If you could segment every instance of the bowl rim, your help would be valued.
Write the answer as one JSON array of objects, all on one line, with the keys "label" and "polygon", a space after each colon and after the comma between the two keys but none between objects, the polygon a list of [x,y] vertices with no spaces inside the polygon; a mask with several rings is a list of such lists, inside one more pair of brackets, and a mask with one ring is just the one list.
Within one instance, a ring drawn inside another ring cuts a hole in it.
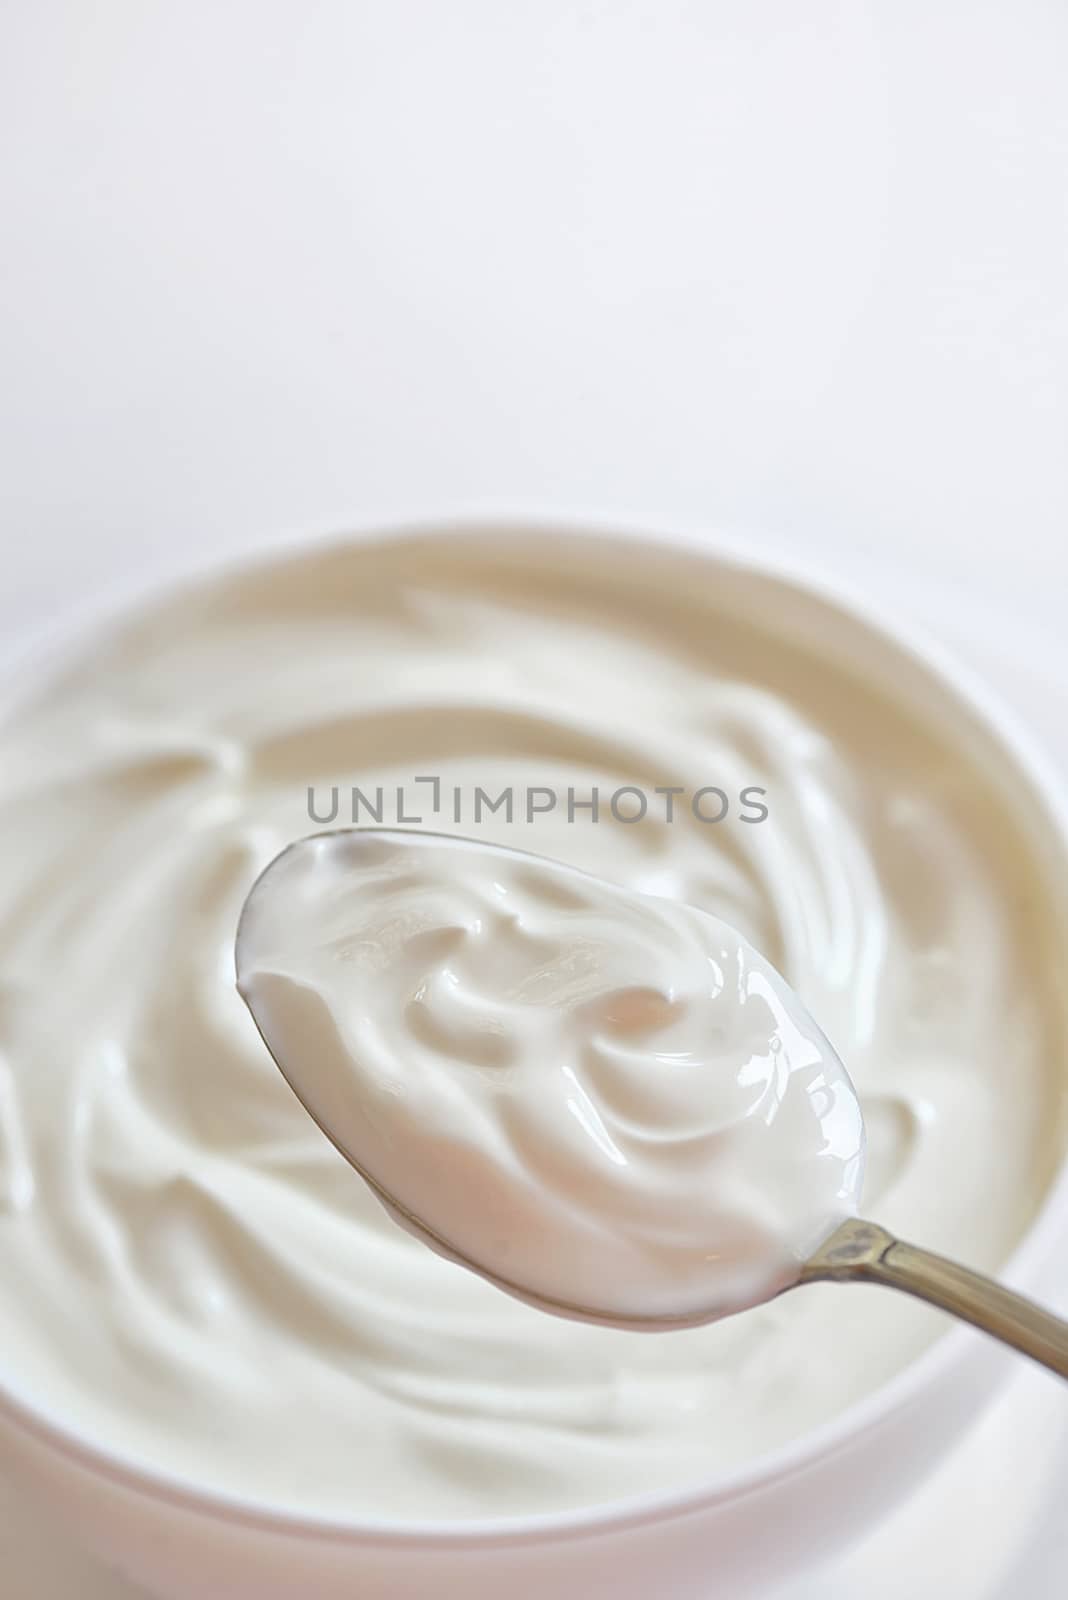
[{"label": "bowl rim", "polygon": [[[1,654],[9,676],[0,703],[0,722],[27,697],[14,678],[37,663],[51,670],[112,626],[135,620],[139,611],[195,591],[203,584],[350,547],[381,548],[460,540],[610,547],[690,558],[713,573],[718,567],[748,581],[774,583],[864,634],[884,653],[904,660],[956,704],[1016,768],[1064,871],[1059,886],[1047,892],[1050,903],[1062,900],[1068,915],[1068,793],[1041,744],[985,680],[910,621],[906,625],[819,565],[777,552],[751,552],[737,535],[719,531],[661,531],[596,521],[480,515],[380,524],[307,536],[289,534],[216,552],[207,558],[154,561],[130,581],[104,584],[100,593],[22,631]],[[829,1418],[776,1448],[695,1482],[566,1510],[458,1520],[342,1517],[278,1505],[194,1482],[82,1436],[15,1391],[0,1371],[0,1419],[81,1472],[170,1509],[252,1531],[338,1546],[459,1550],[581,1540],[681,1518],[758,1493],[830,1457],[912,1404],[983,1335],[955,1323],[892,1376]],[[998,1276],[1003,1283],[1018,1286],[1051,1257],[1054,1239],[1068,1212],[1068,1156],[1064,1152],[1032,1218]]]}]

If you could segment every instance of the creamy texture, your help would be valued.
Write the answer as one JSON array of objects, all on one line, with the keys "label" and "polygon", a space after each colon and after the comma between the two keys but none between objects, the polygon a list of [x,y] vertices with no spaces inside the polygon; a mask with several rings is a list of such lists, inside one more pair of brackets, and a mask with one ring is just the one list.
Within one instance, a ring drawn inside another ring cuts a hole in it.
[{"label": "creamy texture", "polygon": [[997,1268],[1032,1214],[1060,1151],[1059,957],[1046,931],[1046,896],[1009,808],[990,798],[992,777],[871,687],[822,660],[835,643],[821,613],[796,644],[786,634],[799,605],[769,584],[745,591],[695,558],[616,545],[500,544],[459,536],[318,553],[181,592],[82,653],[0,734],[0,801],[5,889],[0,914],[0,1370],[4,1383],[89,1439],[197,1483],[341,1518],[471,1517],[562,1508],[694,1481],[802,1433],[894,1373],[944,1327],[942,1318],[900,1297],[818,1285],[708,1327],[663,1335],[621,1332],[545,1316],[434,1254],[399,1230],[281,1079],[234,985],[234,926],[256,874],[309,824],[306,786],[394,786],[431,773],[469,793],[472,785],[766,787],[765,822],[641,821],[485,818],[479,837],[522,845],[634,888],[705,908],[734,926],[784,974],[850,1067],[869,1129],[864,1210],[892,1229],[985,1268]]},{"label": "creamy texture", "polygon": [[692,906],[635,893],[532,854],[429,833],[356,830],[324,834],[292,844],[259,878],[242,913],[236,945],[237,985],[286,1078],[330,1138],[403,1213],[455,1255],[528,1297],[616,1321],[713,1319],[760,1304],[797,1281],[801,1264],[857,1204],[863,1169],[863,1125],[853,1087],[828,1042],[780,976],[730,925]]}]

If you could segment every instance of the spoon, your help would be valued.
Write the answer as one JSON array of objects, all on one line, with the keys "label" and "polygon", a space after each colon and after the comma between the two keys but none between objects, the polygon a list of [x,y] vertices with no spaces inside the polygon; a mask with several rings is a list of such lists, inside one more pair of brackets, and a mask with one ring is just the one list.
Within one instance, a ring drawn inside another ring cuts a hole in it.
[{"label": "spoon", "polygon": [[[927,1301],[1068,1378],[1068,1323],[984,1275],[906,1242],[854,1213],[862,1176],[863,1132],[859,1103],[841,1062],[795,993],[733,930],[693,908],[630,892],[524,851],[421,830],[382,827],[338,830],[296,841],[264,868],[244,903],[234,944],[238,986],[273,1059],[308,1113],[400,1225],[432,1249],[541,1310],[588,1322],[650,1332],[696,1326],[816,1281],[878,1283]],[[615,1127],[633,1135],[633,1117],[610,1105],[603,1120],[567,1052],[611,1095],[621,1084],[645,1107],[650,1085],[668,1096],[694,1084],[702,1098],[661,1107],[624,1150],[612,1140]],[[523,1113],[518,1146],[535,1163],[560,1083],[566,1083],[544,1180],[514,1173],[515,1131],[495,1144],[499,1106]],[[662,1243],[708,1200],[710,1237],[676,1259]],[[564,1076],[549,1077],[503,1056],[527,1035]],[[696,1010],[717,1040],[718,1060],[683,1049]],[[625,1186],[651,1150],[658,1184],[635,1196]],[[600,1288],[601,1260],[624,1279],[638,1262],[634,1292]],[[729,1293],[693,1298],[710,1273],[727,1277]],[[670,980],[647,981],[674,961],[685,978],[681,1002]],[[410,1079],[392,1077],[389,1050],[411,1054]],[[726,1188],[705,1181],[713,1157],[733,1174]],[[578,1266],[559,1293],[552,1272],[571,1254]],[[706,1142],[699,1137],[715,1076],[716,1112]],[[530,1253],[529,1272],[511,1265],[516,1239]],[[759,1174],[737,1171],[739,1151],[760,1159]],[[400,1154],[395,1181],[384,1172],[380,1152]],[[642,1276],[660,1252],[645,1304]],[[694,1149],[706,1166],[689,1173],[684,1163]],[[765,1186],[779,1207],[765,1220]],[[369,1060],[363,1081],[348,1068]],[[750,1228],[739,1194],[757,1217]]]}]

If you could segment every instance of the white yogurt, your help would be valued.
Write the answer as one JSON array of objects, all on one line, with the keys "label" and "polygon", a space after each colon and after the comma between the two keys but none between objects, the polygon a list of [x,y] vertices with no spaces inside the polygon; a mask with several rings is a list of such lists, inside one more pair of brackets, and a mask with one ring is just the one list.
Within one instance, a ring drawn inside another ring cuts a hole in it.
[{"label": "white yogurt", "polygon": [[731,926],[694,907],[629,891],[534,855],[425,832],[343,831],[305,839],[288,848],[260,877],[243,912],[236,949],[238,985],[269,1047],[304,1105],[358,1168],[444,1247],[526,1296],[615,1321],[709,1320],[762,1303],[797,1281],[802,1263],[858,1203],[863,1167],[863,1124],[853,1088],[829,1043],[779,975]]},{"label": "white yogurt", "polygon": [[[471,834],[470,809],[454,822],[453,791],[550,788],[562,801],[547,813],[484,816],[478,838],[523,847],[721,917],[768,957],[823,1027],[856,1084],[868,1131],[864,1209],[896,1232],[995,1270],[1034,1213],[1060,1152],[1059,957],[1043,926],[1044,891],[1010,813],[956,746],[823,658],[824,638],[791,644],[777,618],[793,614],[771,584],[742,616],[712,568],[683,554],[614,545],[519,544],[458,536],[322,552],[178,593],[73,663],[0,734],[0,833],[5,845],[0,950],[0,1371],[3,1382],[62,1423],[131,1460],[248,1498],[342,1518],[464,1518],[554,1510],[695,1481],[802,1434],[906,1364],[945,1324],[904,1298],[820,1285],[704,1328],[645,1335],[547,1317],[431,1252],[397,1227],[286,1087],[234,986],[234,926],[255,876],[291,840],[310,831],[306,792],[363,790],[429,827]],[[723,823],[703,822],[686,802],[668,823],[660,797],[639,824],[565,808],[596,785],[605,797],[621,788],[722,787],[732,806]],[[746,787],[764,788],[765,820],[747,822],[737,801]]]}]

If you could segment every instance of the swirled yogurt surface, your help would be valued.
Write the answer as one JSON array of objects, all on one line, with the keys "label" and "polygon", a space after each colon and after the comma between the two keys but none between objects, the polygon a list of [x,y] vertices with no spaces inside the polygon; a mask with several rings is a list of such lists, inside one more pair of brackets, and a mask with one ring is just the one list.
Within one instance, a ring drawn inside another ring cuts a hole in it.
[{"label": "swirled yogurt surface", "polygon": [[797,1280],[801,1263],[857,1205],[863,1169],[863,1124],[853,1087],[829,1043],[782,979],[734,928],[698,908],[624,889],[533,854],[432,833],[354,830],[323,834],[294,843],[260,876],[243,911],[236,947],[237,983],[270,1049],[305,1106],[360,1171],[439,1243],[489,1276],[535,1299],[616,1321],[713,1319],[766,1301]]},{"label": "swirled yogurt surface", "polygon": [[[245,1499],[341,1519],[463,1519],[557,1510],[699,1481],[806,1432],[900,1369],[945,1326],[941,1318],[904,1298],[818,1285],[708,1326],[655,1335],[550,1318],[434,1253],[399,1229],[286,1086],[234,984],[234,927],[256,876],[293,838],[350,821],[353,788],[398,822],[520,846],[632,889],[692,905],[736,927],[797,992],[850,1069],[868,1130],[864,1209],[890,1229],[982,1267],[997,1269],[1033,1214],[1060,1156],[1063,1052],[1059,952],[1050,932],[1050,896],[1028,844],[1026,796],[1000,796],[992,750],[919,685],[794,590],[681,552],[620,542],[454,534],[323,549],[179,590],[90,642],[29,692],[0,732],[0,1388],[125,1460]],[[512,787],[517,806],[472,816],[473,793]],[[639,820],[605,802],[627,786],[652,797]]]}]

